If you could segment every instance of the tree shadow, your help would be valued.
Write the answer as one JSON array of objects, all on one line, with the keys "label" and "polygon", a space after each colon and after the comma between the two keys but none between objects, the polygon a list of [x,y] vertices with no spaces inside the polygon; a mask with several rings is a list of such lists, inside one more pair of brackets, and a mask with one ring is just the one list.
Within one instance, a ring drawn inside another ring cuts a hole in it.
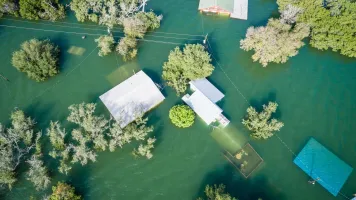
[{"label": "tree shadow", "polygon": [[90,199],[89,197],[90,185],[89,181],[91,180],[90,173],[91,175],[91,165],[93,165],[94,164],[90,163],[85,166],[83,166],[79,164],[74,165],[68,176],[66,176],[66,180],[65,182],[69,184],[74,187],[75,187],[75,193],[81,195],[83,199]]},{"label": "tree shadow", "polygon": [[206,185],[223,184],[226,186],[226,192],[237,198],[241,200],[256,200],[261,197],[264,200],[276,200],[274,199],[282,200],[286,199],[285,195],[271,184],[266,177],[262,176],[254,176],[253,179],[249,178],[247,179],[242,176],[233,166],[229,164],[225,164],[220,168],[211,172],[206,175],[201,184],[197,193],[196,198],[204,196],[204,190]]},{"label": "tree shadow", "polygon": [[[269,102],[276,102],[276,92],[274,91],[272,91],[268,93],[267,97],[260,99],[262,100],[253,99],[249,101],[250,105],[256,109],[256,111],[261,112],[263,109],[262,105],[268,105]],[[272,117],[277,118],[281,118],[282,115],[280,109],[277,108],[276,112],[272,114]]]}]

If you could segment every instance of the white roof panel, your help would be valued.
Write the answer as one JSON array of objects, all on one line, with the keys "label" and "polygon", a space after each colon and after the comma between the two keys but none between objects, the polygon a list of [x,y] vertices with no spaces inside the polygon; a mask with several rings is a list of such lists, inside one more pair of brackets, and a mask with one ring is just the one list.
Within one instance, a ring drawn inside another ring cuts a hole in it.
[{"label": "white roof panel", "polygon": [[205,78],[201,79],[195,80],[194,81],[190,81],[190,85],[194,87],[202,93],[211,101],[214,103],[215,103],[221,100],[224,96],[225,95],[221,92],[211,83]]},{"label": "white roof panel", "polygon": [[248,16],[248,0],[234,0],[234,7],[233,11],[230,16],[232,18],[236,18],[240,19],[247,20]]},{"label": "white roof panel", "polygon": [[143,71],[139,71],[139,72],[129,78],[116,86],[99,97],[108,109],[111,114],[120,125],[122,128],[157,105],[162,102],[165,98],[150,77],[146,75]]},{"label": "white roof panel", "polygon": [[187,98],[183,97],[182,99],[195,111],[197,115],[201,117],[208,125],[216,120],[222,111],[222,109],[208,99],[205,95],[198,91],[196,91],[191,95]]}]

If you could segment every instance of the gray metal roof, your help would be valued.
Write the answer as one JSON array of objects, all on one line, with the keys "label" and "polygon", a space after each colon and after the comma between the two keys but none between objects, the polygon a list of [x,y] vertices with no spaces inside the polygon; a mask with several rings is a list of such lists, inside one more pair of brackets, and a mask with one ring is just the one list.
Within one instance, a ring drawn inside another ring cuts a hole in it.
[{"label": "gray metal roof", "polygon": [[234,0],[200,0],[199,7],[199,9],[202,9],[214,6],[216,6],[223,9],[228,11],[232,13],[234,9]]}]

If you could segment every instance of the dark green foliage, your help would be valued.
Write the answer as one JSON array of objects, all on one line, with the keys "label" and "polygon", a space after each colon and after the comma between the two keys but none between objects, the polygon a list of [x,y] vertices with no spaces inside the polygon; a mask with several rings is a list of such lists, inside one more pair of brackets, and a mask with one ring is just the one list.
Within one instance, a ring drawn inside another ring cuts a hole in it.
[{"label": "dark green foliage", "polygon": [[58,66],[59,48],[53,44],[48,40],[43,40],[41,41],[36,39],[32,39],[25,42],[21,45],[21,50],[17,51],[13,53],[12,62],[13,66],[22,72],[26,73],[28,77],[38,82],[43,81],[59,73]]},{"label": "dark green foliage", "polygon": [[81,196],[75,194],[75,188],[66,183],[58,182],[58,184],[57,185],[52,187],[52,191],[53,191],[49,198],[49,200],[82,200]]},{"label": "dark green foliage", "polygon": [[166,61],[163,66],[163,72],[162,76],[164,80],[166,80],[168,85],[174,88],[178,94],[185,92],[187,84],[191,80],[199,79],[204,78],[211,75],[215,67],[210,63],[211,59],[209,54],[201,44],[186,44],[182,52],[177,46],[172,52],[171,50],[167,63]]},{"label": "dark green foliage", "polygon": [[[239,200],[230,196],[230,194],[225,192],[225,185],[221,184],[219,185],[212,185],[214,186],[207,185],[205,189],[206,200]],[[203,198],[199,198],[198,200],[203,200]]]},{"label": "dark green foliage", "polygon": [[185,105],[176,105],[171,108],[169,112],[169,117],[172,123],[178,127],[182,128],[186,128],[192,126],[194,122],[195,118],[195,115],[193,111],[189,106]]},{"label": "dark green foliage", "polygon": [[59,20],[65,18],[65,14],[64,7],[63,5],[59,4],[58,0],[21,0],[19,1],[20,7],[20,13],[23,18],[33,20],[37,20],[42,19],[54,21]]},{"label": "dark green foliage", "polygon": [[305,23],[311,25],[311,38],[310,45],[321,50],[326,50],[330,48],[334,51],[338,51],[343,55],[351,57],[356,57],[356,3],[349,0],[330,0],[326,1],[322,0],[278,0],[279,9],[283,10],[288,4],[292,4],[304,10],[299,16],[296,23]]},{"label": "dark green foliage", "polygon": [[15,0],[0,0],[0,17],[4,14],[8,14],[17,16],[18,14],[18,8],[19,10],[18,2]]}]

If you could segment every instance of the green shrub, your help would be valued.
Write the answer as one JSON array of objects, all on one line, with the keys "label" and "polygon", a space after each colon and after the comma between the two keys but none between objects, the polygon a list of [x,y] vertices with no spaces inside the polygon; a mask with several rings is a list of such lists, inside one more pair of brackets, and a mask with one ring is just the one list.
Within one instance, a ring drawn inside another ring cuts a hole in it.
[{"label": "green shrub", "polygon": [[49,198],[49,200],[80,200],[82,199],[81,196],[75,194],[75,188],[65,183],[59,182],[57,185],[52,187],[52,191],[53,191]]},{"label": "green shrub", "polygon": [[172,123],[178,127],[182,128],[186,128],[192,126],[194,122],[195,118],[195,115],[193,111],[189,106],[185,105],[176,105],[171,108],[169,112],[169,117]]},{"label": "green shrub", "polygon": [[26,73],[29,78],[37,81],[38,82],[46,80],[50,77],[55,76],[59,72],[58,68],[59,62],[59,48],[53,44],[48,40],[43,40],[41,41],[36,39],[32,39],[25,42],[21,45],[21,50],[13,52],[12,62],[13,66],[20,71]]}]

